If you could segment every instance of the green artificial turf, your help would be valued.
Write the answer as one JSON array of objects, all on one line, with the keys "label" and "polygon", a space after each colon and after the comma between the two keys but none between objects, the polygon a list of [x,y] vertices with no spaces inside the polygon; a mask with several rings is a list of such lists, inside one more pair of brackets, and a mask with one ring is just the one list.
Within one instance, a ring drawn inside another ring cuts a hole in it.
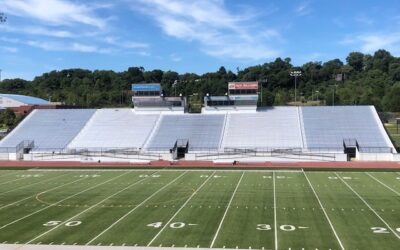
[{"label": "green artificial turf", "polygon": [[283,170],[160,170],[145,169],[141,170],[14,170],[0,170],[0,243],[18,243],[68,245],[105,245],[182,247],[258,249],[327,249],[397,249],[400,245],[400,174],[396,172],[343,172]]}]

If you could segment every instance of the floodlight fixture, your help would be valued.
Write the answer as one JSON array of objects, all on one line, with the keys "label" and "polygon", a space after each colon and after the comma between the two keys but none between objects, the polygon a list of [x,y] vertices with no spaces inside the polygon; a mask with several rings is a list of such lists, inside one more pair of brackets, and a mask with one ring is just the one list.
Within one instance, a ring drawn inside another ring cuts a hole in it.
[{"label": "floodlight fixture", "polygon": [[295,70],[290,72],[290,76],[294,77],[295,79],[295,104],[297,101],[297,77],[298,77],[302,76],[302,72],[298,70]]}]

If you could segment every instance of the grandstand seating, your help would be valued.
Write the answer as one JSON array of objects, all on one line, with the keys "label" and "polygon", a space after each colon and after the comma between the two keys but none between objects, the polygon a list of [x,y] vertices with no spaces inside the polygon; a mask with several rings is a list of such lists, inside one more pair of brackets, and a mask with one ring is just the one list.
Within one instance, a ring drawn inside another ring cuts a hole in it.
[{"label": "grandstand seating", "polygon": [[142,147],[153,128],[159,116],[160,115],[137,115],[130,109],[99,109],[88,123],[76,137],[68,146],[68,148],[85,148],[93,150],[116,148],[132,148],[137,149]]},{"label": "grandstand seating", "polygon": [[371,152],[378,152],[387,151],[393,147],[373,106],[333,106],[329,107],[301,107],[304,129],[305,145],[309,150],[316,149],[343,148],[343,139],[355,139],[358,143],[360,150],[367,150]]},{"label": "grandstand seating", "polygon": [[76,136],[93,114],[96,111],[93,109],[61,109],[57,110],[34,110],[22,123],[0,142],[0,147],[16,147],[22,140],[33,140],[35,145],[35,150],[48,150],[50,151],[65,148],[68,143]]},{"label": "grandstand seating", "polygon": [[225,115],[213,114],[206,115],[192,114],[186,114],[184,115],[162,115],[159,125],[147,147],[147,149],[151,151],[168,150],[173,147],[177,139],[189,139],[189,149],[194,150],[218,150],[224,123]]},{"label": "grandstand seating", "polygon": [[302,148],[302,137],[300,132],[299,117],[296,107],[277,107],[273,108],[267,108],[255,113],[247,113],[229,114],[223,143],[222,147],[226,149],[231,148],[238,148],[253,149],[257,148],[265,150],[272,149],[297,148]]},{"label": "grandstand seating", "polygon": [[124,153],[129,154],[146,155],[150,157],[168,157],[169,150],[173,148],[177,140],[181,139],[188,140],[189,148],[188,153],[196,153],[188,157],[195,155],[230,155],[234,154],[243,155],[256,152],[263,154],[284,154],[286,158],[292,154],[296,157],[301,154],[311,157],[317,155],[322,157],[326,154],[344,154],[344,140],[348,150],[355,146],[363,153],[371,153],[373,158],[375,153],[396,153],[394,148],[373,106],[320,106],[318,107],[276,107],[260,109],[256,112],[238,111],[207,114],[135,113],[131,108],[107,109],[35,110],[13,130],[10,134],[0,141],[0,152],[6,153],[18,151],[17,146],[23,141],[34,141],[34,152],[40,152],[59,151],[63,154],[73,154],[82,149],[79,153],[89,151],[100,155],[104,153],[115,153],[115,150],[122,149],[121,159]]}]

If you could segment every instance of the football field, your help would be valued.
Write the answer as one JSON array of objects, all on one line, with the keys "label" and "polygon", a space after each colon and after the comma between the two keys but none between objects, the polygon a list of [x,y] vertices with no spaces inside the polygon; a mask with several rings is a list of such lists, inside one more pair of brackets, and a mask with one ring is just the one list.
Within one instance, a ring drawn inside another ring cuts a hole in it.
[{"label": "football field", "polygon": [[299,249],[325,250],[344,249],[354,250],[369,249],[400,249],[400,172],[352,172],[285,170],[178,170],[136,169],[108,170],[104,169],[82,170],[37,170],[0,170],[0,244],[84,245],[119,246],[159,246],[166,247],[294,250]]}]

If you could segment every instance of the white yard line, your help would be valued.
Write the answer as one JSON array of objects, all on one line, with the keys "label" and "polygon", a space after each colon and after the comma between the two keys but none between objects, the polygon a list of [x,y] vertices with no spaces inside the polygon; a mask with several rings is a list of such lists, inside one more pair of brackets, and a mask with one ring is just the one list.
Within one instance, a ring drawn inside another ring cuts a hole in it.
[{"label": "white yard line", "polygon": [[32,239],[25,243],[25,244],[29,244],[36,240],[37,239],[49,233],[58,228],[66,223],[67,223],[79,216],[96,207],[107,200],[134,186],[150,178],[151,177],[146,177],[144,178],[139,180],[116,192],[100,201],[97,203],[84,210],[77,214],[67,219],[60,223],[56,226],[41,234]]},{"label": "white yard line", "polygon": [[17,181],[22,179],[26,179],[29,177],[23,177],[19,178],[12,180],[0,183],[0,185],[2,185]]},{"label": "white yard line", "polygon": [[[2,175],[0,175],[0,177],[5,177],[11,175],[19,173],[15,170],[10,170],[10,173]],[[5,170],[0,170],[3,171]]]},{"label": "white yard line", "polygon": [[393,189],[389,186],[379,180],[375,177],[368,173],[366,173],[366,174],[376,181],[378,182],[384,186],[388,189],[390,190],[399,196],[400,196],[400,193]]},{"label": "white yard line", "polygon": [[186,171],[180,175],[170,182],[159,189],[136,206],[113,223],[108,227],[88,242],[85,244],[88,245],[90,244],[102,235],[108,231],[117,224],[124,219],[138,208],[142,206],[145,203],[156,195],[167,187],[175,182],[179,179],[185,174],[188,172]]},{"label": "white yard line", "polygon": [[316,192],[313,186],[307,176],[304,170],[303,173],[307,181],[315,196],[316,197],[319,204],[333,232],[342,250],[344,250],[345,249],[334,227],[325,209]]},{"label": "white yard line", "polygon": [[66,172],[65,174],[59,175],[49,178],[45,179],[46,180],[41,180],[41,181],[29,184],[19,187],[16,188],[11,190],[0,193],[0,195],[1,195],[14,191],[24,188],[34,185],[49,181],[54,179],[59,178],[68,174]]},{"label": "white yard line", "polygon": [[222,226],[228,211],[230,207],[234,197],[241,182],[245,172],[243,171],[241,176],[234,190],[224,213],[222,218],[220,222],[217,230],[210,245],[210,248],[214,248],[213,247],[218,236],[220,230]]},{"label": "white yard line", "polygon": [[163,231],[171,222],[178,214],[186,205],[197,193],[208,181],[212,178],[216,171],[214,171],[193,193],[186,201],[176,212],[164,226],[153,238],[147,245],[148,246],[150,246],[158,237]]},{"label": "white yard line", "polygon": [[400,237],[396,232],[374,209],[358,194],[351,186],[336,173],[335,173],[338,178],[355,194],[378,218],[386,225],[389,230],[391,230],[394,235],[399,239],[400,239]]},{"label": "white yard line", "polygon": [[46,190],[34,195],[31,195],[25,198],[19,200],[12,203],[7,204],[1,207],[0,206],[0,210],[7,207],[18,203],[25,200],[41,195],[54,190],[70,184],[72,184],[79,181],[83,180],[84,178],[76,180],[75,180],[71,182],[60,185],[50,189]]},{"label": "white yard line", "polygon": [[[126,172],[126,173],[119,175],[104,182],[98,184],[94,186],[88,188],[79,192],[69,196],[57,202],[47,206],[43,208],[24,216],[18,219],[11,222],[0,227],[0,229],[2,229],[6,227],[24,219],[38,213],[56,205],[57,205],[62,202],[78,195],[85,192],[95,188],[99,186],[114,180],[130,172]],[[78,179],[80,180],[84,179],[83,177],[82,179]]]},{"label": "white yard line", "polygon": [[275,176],[275,172],[273,172],[273,187],[274,205],[274,230],[275,246],[275,250],[278,250],[278,245],[277,224],[277,212],[276,207],[277,209],[276,195],[276,191]]}]

